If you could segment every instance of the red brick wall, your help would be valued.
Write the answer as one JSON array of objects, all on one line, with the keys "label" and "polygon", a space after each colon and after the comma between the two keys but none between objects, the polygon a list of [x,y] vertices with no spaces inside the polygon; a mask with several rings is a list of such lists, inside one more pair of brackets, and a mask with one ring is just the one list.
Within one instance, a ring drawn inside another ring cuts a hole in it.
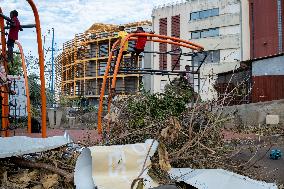
[{"label": "red brick wall", "polygon": [[[162,35],[167,35],[167,18],[161,18],[159,21],[159,34]],[[167,70],[167,54],[159,54],[159,66],[160,70]],[[159,43],[159,51],[162,52],[166,52],[167,50],[167,44],[163,43]]]},{"label": "red brick wall", "polygon": [[[171,36],[173,37],[180,38],[180,15],[175,15],[177,16],[172,16],[171,19]],[[180,62],[177,63],[177,62],[179,55],[171,55],[171,68],[175,70],[180,70]],[[171,50],[175,50],[176,49],[180,47],[176,45],[175,45],[171,45]]]},{"label": "red brick wall", "polygon": [[262,57],[278,53],[278,23],[277,4],[277,0],[250,0],[250,18],[251,40],[251,57],[254,58]]}]

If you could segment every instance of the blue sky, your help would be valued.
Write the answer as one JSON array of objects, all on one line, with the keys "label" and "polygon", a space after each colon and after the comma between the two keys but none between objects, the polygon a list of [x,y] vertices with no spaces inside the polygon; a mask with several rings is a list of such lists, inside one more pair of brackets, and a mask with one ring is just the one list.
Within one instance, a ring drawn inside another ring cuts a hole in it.
[{"label": "blue sky", "polygon": [[[94,0],[34,0],[34,1],[38,8],[41,20],[42,34],[47,36],[46,39],[46,47],[51,47],[51,35],[48,31],[55,27],[55,40],[57,44],[57,49],[62,49],[62,43],[72,38],[77,33],[83,32],[87,29],[94,23],[107,23],[122,24],[130,22],[151,19],[151,13],[154,6],[161,5],[173,2],[173,0]],[[9,11],[16,9],[19,13],[19,19],[22,24],[29,24],[34,23],[34,19],[31,8],[25,0],[0,0],[0,5],[6,15],[9,15]],[[26,54],[30,51],[35,55],[37,51],[36,36],[35,29],[26,29],[20,33],[19,40],[23,45]]]}]

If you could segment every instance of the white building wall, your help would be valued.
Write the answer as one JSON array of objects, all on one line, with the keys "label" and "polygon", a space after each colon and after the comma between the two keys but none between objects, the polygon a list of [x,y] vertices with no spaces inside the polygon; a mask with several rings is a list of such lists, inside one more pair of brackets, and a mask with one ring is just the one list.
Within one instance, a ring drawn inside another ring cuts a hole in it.
[{"label": "white building wall", "polygon": [[[17,76],[9,75],[8,77],[10,78],[12,82],[11,85],[11,89],[15,91],[17,93],[14,95],[10,95],[9,98],[9,103],[13,104],[14,106],[16,103],[16,107],[10,106],[10,115],[13,116],[26,117],[27,115],[27,99],[25,85],[25,81],[23,77],[21,76]],[[15,84],[14,82],[15,80]]]},{"label": "white building wall", "polygon": [[235,25],[233,26],[225,27],[221,27],[220,30],[220,34],[221,36],[230,34],[231,35],[239,35],[241,30],[240,25]]},{"label": "white building wall", "polygon": [[[204,100],[213,98],[216,94],[213,90],[212,84],[214,83],[214,75],[231,70],[239,66],[239,63],[243,58],[248,56],[241,51],[242,42],[241,33],[242,29],[247,31],[248,28],[240,25],[242,19],[241,12],[244,6],[239,0],[189,0],[189,1],[175,5],[170,5],[153,10],[153,31],[159,34],[159,18],[167,18],[168,32],[167,36],[171,36],[171,17],[173,16],[180,15],[180,24],[181,38],[201,45],[205,47],[205,51],[212,50],[220,50],[220,62],[204,64],[201,68],[201,88],[203,85],[203,90],[200,92],[201,96]],[[210,9],[219,8],[219,15],[198,20],[190,20],[190,13]],[[191,32],[192,32],[212,28],[219,28],[219,36],[195,39],[191,39]],[[160,92],[161,80],[169,80],[167,76],[152,76],[152,92]],[[159,55],[153,55],[152,69],[159,69]],[[181,66],[181,70],[184,70],[185,65],[190,64],[190,62],[185,60],[191,59],[188,57],[182,57]],[[167,67],[170,71],[171,63],[171,58],[168,54],[168,63]],[[159,44],[155,43],[153,47],[155,51],[159,51]],[[213,75],[211,78],[209,83],[207,78],[209,75]],[[189,49],[182,48],[184,52],[189,52]],[[171,45],[168,45],[168,52],[171,48]]]},{"label": "white building wall", "polygon": [[241,16],[242,14],[241,21],[241,35],[242,41],[241,45],[242,53],[242,59],[243,61],[251,59],[250,58],[250,32],[249,9],[249,4],[248,0],[242,0],[241,3]]}]

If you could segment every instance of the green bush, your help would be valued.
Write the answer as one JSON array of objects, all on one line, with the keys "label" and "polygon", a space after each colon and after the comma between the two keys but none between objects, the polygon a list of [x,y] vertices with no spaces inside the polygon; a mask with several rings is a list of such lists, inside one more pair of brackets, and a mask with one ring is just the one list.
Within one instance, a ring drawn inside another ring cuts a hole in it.
[{"label": "green bush", "polygon": [[137,127],[141,127],[145,126],[145,118],[148,117],[157,121],[162,121],[168,117],[171,116],[179,117],[185,110],[188,103],[194,100],[194,93],[192,88],[184,78],[178,78],[173,80],[170,84],[165,87],[164,93],[156,93],[152,94],[149,92],[143,91],[140,95],[133,98],[129,101],[128,106],[128,110],[131,117],[130,125]]}]

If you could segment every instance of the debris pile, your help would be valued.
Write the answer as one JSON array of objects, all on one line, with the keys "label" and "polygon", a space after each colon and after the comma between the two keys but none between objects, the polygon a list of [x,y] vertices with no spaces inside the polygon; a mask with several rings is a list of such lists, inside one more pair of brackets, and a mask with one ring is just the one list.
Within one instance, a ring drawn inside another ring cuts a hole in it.
[{"label": "debris pile", "polygon": [[34,189],[44,189],[59,188],[70,189],[74,188],[73,179],[73,173],[76,161],[78,156],[81,149],[78,145],[68,144],[67,146],[45,152],[36,153],[22,156],[23,157],[16,157],[1,159],[0,164],[0,188],[19,189],[29,188]]},{"label": "debris pile", "polygon": [[[284,146],[283,128],[276,126],[270,126],[248,129],[242,128],[227,130],[224,126],[226,121],[232,119],[234,115],[222,115],[222,107],[227,100],[221,100],[221,102],[201,102],[200,97],[193,92],[193,90],[183,78],[179,78],[172,81],[170,85],[166,86],[163,94],[152,94],[144,91],[137,95],[122,99],[118,99],[113,102],[111,114],[106,116],[105,129],[109,123],[110,133],[104,145],[121,145],[143,143],[148,139],[153,139],[160,144],[152,157],[148,151],[147,156],[152,158],[150,167],[144,165],[148,158],[145,159],[141,173],[145,170],[149,170],[147,174],[156,182],[162,185],[169,185],[174,188],[176,184],[182,188],[193,187],[174,179],[170,173],[174,168],[207,169],[223,169],[259,180],[271,183],[276,183],[283,188],[283,167],[278,167],[277,161],[282,161],[281,153]],[[42,189],[61,188],[68,189],[74,188],[73,179],[75,164],[82,148],[79,144],[68,144],[67,146],[44,152],[30,154],[19,157],[8,158],[0,160],[0,188],[22,188]],[[135,189],[140,189],[145,182],[139,176],[133,181],[132,186],[139,185]],[[236,135],[251,135],[250,140],[239,137],[224,138],[229,133]],[[93,118],[92,113],[88,112],[88,116],[84,117],[85,111],[81,119],[85,124]],[[83,140],[85,146],[100,147]],[[123,160],[114,158],[115,162],[120,165]],[[108,171],[108,166],[103,167]],[[110,164],[107,159],[106,165]]]},{"label": "debris pile", "polygon": [[[232,117],[223,117],[221,111],[211,111],[212,103],[203,103],[182,78],[173,81],[166,88],[164,94],[152,94],[145,92],[129,98],[116,101],[113,105],[112,109],[115,114],[108,122],[110,125],[110,140],[107,142],[111,145],[122,144],[131,144],[144,142],[147,139],[156,139],[159,143],[158,150],[152,159],[152,163],[151,168],[148,174],[155,180],[162,184],[171,184],[176,181],[171,180],[167,172],[171,167],[180,168],[206,169],[211,168],[219,168],[231,171],[260,180],[270,180],[265,177],[257,174],[258,170],[266,168],[249,169],[256,165],[261,158],[255,160],[255,157],[261,147],[271,147],[275,144],[270,140],[265,141],[245,140],[233,140],[225,141],[223,134],[224,129],[223,123]],[[242,152],[250,149],[251,158],[242,161],[236,157]],[[262,158],[262,159],[269,153],[269,148]],[[219,108],[222,109],[222,102],[221,102]]]}]

